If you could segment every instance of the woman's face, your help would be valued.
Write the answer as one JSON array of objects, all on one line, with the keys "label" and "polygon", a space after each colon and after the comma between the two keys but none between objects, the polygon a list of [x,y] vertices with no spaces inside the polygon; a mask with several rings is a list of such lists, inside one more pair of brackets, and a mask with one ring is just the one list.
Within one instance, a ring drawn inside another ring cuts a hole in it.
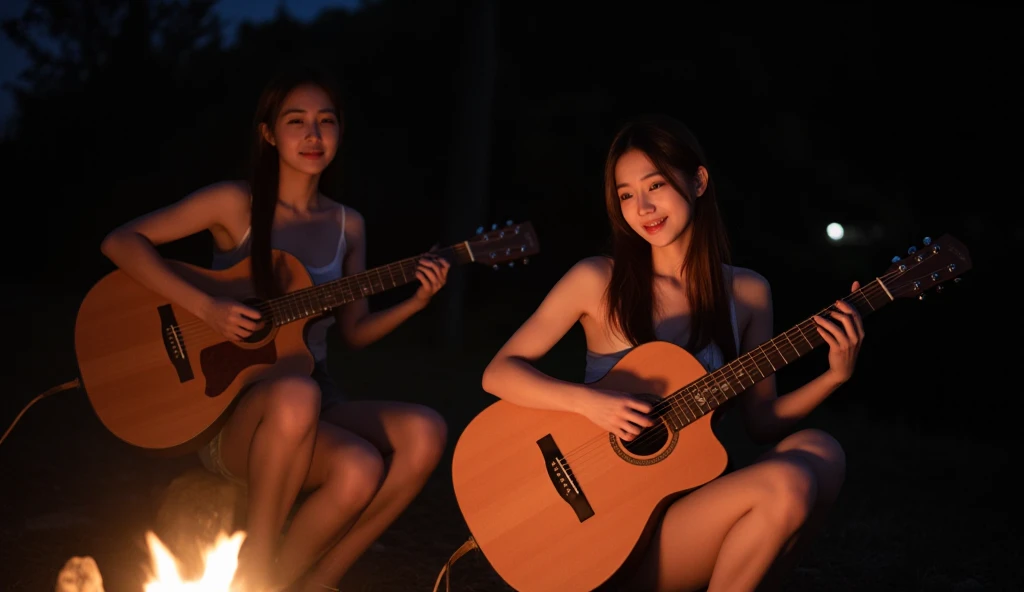
[{"label": "woman's face", "polygon": [[[692,219],[693,207],[655,166],[644,152],[634,149],[623,154],[616,163],[615,170],[616,189],[623,217],[634,231],[654,246],[660,247],[672,244],[689,231]],[[701,166],[695,181],[690,188],[694,196],[702,195],[706,183],[701,180],[706,173]],[[685,186],[688,180],[678,171],[673,171],[679,184]]]},{"label": "woman's face", "polygon": [[264,138],[277,148],[282,164],[303,173],[314,175],[322,173],[336,155],[341,136],[340,117],[335,106],[326,92],[317,85],[303,85],[292,90],[285,98],[272,131],[264,128]]}]

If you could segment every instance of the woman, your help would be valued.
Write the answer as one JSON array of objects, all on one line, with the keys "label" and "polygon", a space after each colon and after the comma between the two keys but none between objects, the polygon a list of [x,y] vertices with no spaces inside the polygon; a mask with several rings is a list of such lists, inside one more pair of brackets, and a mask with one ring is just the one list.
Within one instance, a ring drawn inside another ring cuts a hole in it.
[{"label": "woman", "polygon": [[[610,147],[605,168],[605,199],[613,231],[613,257],[590,257],[574,265],[552,289],[535,312],[498,352],[483,374],[483,389],[518,405],[579,413],[627,442],[649,426],[650,405],[624,393],[587,386],[603,376],[634,346],[655,340],[671,341],[691,352],[709,372],[774,337],[769,282],[752,270],[727,265],[727,242],[716,203],[714,185],[700,146],[685,125],[663,115],[632,120],[619,131]],[[728,473],[674,502],[665,512],[635,573],[626,574],[630,590],[748,590],[769,586],[790,568],[839,493],[845,474],[844,452],[834,438],[814,428],[786,434],[852,374],[864,332],[857,311],[840,301],[841,313],[830,319],[815,316],[818,331],[830,346],[828,371],[785,396],[777,396],[773,375],[757,383],[735,400],[754,440],[777,443],[755,463]],[[587,342],[585,384],[566,383],[541,373],[532,366],[577,322],[582,325]]]},{"label": "woman", "polygon": [[[447,280],[448,262],[427,256],[418,265],[419,288],[409,299],[370,315],[365,298],[341,307],[332,318],[318,321],[309,328],[307,341],[316,361],[313,376],[292,376],[258,382],[245,392],[218,435],[200,453],[206,467],[248,486],[247,538],[241,552],[237,579],[245,590],[319,590],[336,585],[346,571],[415,497],[438,463],[446,444],[446,424],[434,410],[407,403],[344,400],[326,369],[326,330],[335,323],[345,344],[356,349],[373,343],[425,307]],[[289,251],[303,263],[316,284],[365,271],[366,239],[363,218],[352,208],[333,201],[318,190],[322,174],[335,158],[343,133],[342,115],[338,97],[328,79],[316,71],[299,70],[280,75],[267,86],[259,101],[254,124],[254,159],[249,182],[226,181],[202,188],[178,202],[123,225],[104,239],[101,252],[141,283],[196,315],[229,340],[243,340],[258,327],[260,312],[237,302],[204,293],[171,271],[153,247],[206,229],[214,236],[214,268],[227,268],[249,256],[256,292],[267,297],[279,292],[270,268],[271,248]],[[281,539],[283,525],[300,492],[309,492]]]}]

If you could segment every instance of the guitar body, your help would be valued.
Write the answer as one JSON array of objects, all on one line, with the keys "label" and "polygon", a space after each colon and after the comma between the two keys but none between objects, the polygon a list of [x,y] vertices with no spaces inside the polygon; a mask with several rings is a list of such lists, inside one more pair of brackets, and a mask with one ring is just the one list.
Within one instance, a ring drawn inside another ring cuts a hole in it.
[{"label": "guitar body", "polygon": [[[619,569],[637,560],[664,507],[681,493],[698,487],[723,474],[728,462],[726,451],[712,431],[712,412],[677,432],[665,424],[631,444],[620,441],[579,414],[528,408],[500,400],[483,410],[464,430],[454,450],[452,472],[454,491],[465,521],[481,552],[500,576],[514,589],[526,592],[585,592],[607,585]],[[592,387],[620,390],[660,400],[707,373],[698,361],[684,349],[666,342],[654,342],[635,347]]]},{"label": "guitar body", "polygon": [[[631,442],[620,441],[579,414],[532,409],[500,400],[480,412],[461,434],[453,455],[452,478],[457,502],[475,542],[500,577],[517,590],[528,592],[582,592],[601,588],[626,589],[621,580],[627,578],[668,503],[722,475],[728,464],[726,451],[712,430],[715,417],[729,401],[760,381],[825,344],[813,316],[709,373],[686,350],[666,342],[652,342],[634,348],[592,386],[629,392],[657,403],[651,416],[659,421]],[[929,289],[954,280],[973,267],[967,247],[946,234],[934,241],[926,236],[922,249],[910,248],[907,260],[894,259],[886,272],[842,298],[864,317],[899,299],[918,299]],[[834,302],[816,315],[839,310]]]},{"label": "guitar body", "polygon": [[[229,342],[197,317],[143,286],[119,269],[103,277],[88,293],[79,309],[75,329],[75,347],[83,387],[93,408],[103,425],[121,440],[140,448],[181,454],[201,447],[219,429],[241,390],[259,380],[286,375],[311,374],[314,362],[305,340],[305,327],[309,320],[260,329],[246,342]],[[212,295],[254,302],[249,258],[230,268],[217,271],[168,260],[173,269],[189,282]],[[298,259],[283,251],[273,251],[275,275],[284,292],[290,292],[313,285],[310,276]]]}]

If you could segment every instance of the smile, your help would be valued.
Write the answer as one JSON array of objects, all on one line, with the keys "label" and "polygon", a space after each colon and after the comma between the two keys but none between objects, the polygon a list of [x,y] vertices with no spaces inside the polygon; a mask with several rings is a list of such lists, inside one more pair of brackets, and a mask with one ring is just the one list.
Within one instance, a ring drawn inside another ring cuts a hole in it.
[{"label": "smile", "polygon": [[656,233],[662,229],[667,218],[668,217],[664,217],[659,219],[642,225],[645,230],[650,234]]}]

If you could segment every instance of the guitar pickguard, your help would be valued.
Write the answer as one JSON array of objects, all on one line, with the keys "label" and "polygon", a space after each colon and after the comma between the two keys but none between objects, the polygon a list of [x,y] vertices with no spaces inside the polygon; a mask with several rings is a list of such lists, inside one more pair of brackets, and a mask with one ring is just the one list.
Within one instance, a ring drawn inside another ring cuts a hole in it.
[{"label": "guitar pickguard", "polygon": [[213,398],[223,394],[241,371],[250,366],[274,364],[277,360],[276,343],[272,340],[261,347],[252,349],[242,348],[230,342],[225,342],[203,349],[200,353],[200,365],[206,380],[205,394],[209,397]]}]

